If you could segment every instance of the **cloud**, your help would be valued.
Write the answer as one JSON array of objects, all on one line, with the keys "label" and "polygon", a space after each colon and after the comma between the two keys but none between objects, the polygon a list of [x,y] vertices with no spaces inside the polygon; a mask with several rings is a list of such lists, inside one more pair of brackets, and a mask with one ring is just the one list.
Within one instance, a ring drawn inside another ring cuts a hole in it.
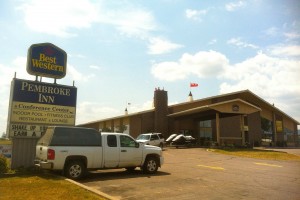
[{"label": "cloud", "polygon": [[264,99],[271,103],[275,103],[276,106],[292,116],[300,119],[300,115],[297,110],[300,110],[300,81],[299,77],[300,71],[299,67],[300,65],[300,61],[289,58],[284,58],[274,57],[260,53],[255,56],[244,61],[230,66],[226,66],[225,72],[220,79],[224,81],[220,86],[220,94],[236,91],[248,89]]},{"label": "cloud", "polygon": [[186,9],[185,14],[187,18],[193,20],[198,21],[202,21],[202,18],[201,17],[207,14],[207,10],[198,10]]},{"label": "cloud", "polygon": [[[100,103],[96,102],[82,101],[84,102],[79,103],[79,104],[76,111],[77,115],[76,124],[81,124],[97,120],[105,119],[110,117],[114,117],[122,115],[124,115],[125,108],[124,106],[124,110],[117,109],[112,107],[106,106]],[[131,103],[131,104],[127,106],[128,112],[129,114],[147,110],[151,109],[153,105],[153,101],[146,101],[145,103],[141,104],[137,104]]]},{"label": "cloud", "polygon": [[39,0],[33,0],[28,2],[24,2],[18,9],[24,12],[24,20],[26,25],[33,31],[63,37],[68,37],[76,35],[70,30],[74,29],[89,28],[91,24],[97,21],[99,12],[96,5],[92,3],[87,0],[79,0],[75,1],[69,0],[53,0],[49,1]]},{"label": "cloud", "polygon": [[138,8],[125,8],[127,9],[123,9],[115,10],[113,11],[109,10],[103,15],[101,20],[99,20],[103,23],[114,25],[116,29],[120,31],[120,33],[131,37],[131,36],[143,39],[149,37],[149,32],[156,30],[157,26],[154,18],[151,12]]},{"label": "cloud", "polygon": [[269,28],[262,32],[268,37],[274,37],[272,38],[278,37],[282,37],[284,38],[286,42],[294,42],[292,41],[299,43],[300,33],[299,34],[300,26],[300,21],[295,21],[293,22],[288,24],[288,23],[283,24],[282,27],[279,28],[275,27],[274,26]]},{"label": "cloud", "polygon": [[262,31],[268,36],[274,37],[279,35],[280,30],[276,27],[271,27],[267,29],[268,30]]},{"label": "cloud", "polygon": [[299,77],[300,71],[299,67],[300,63],[299,56],[299,46],[287,46],[279,45],[272,47],[268,54],[260,52],[256,55],[238,63],[230,64],[225,55],[215,51],[201,51],[193,55],[187,53],[183,54],[177,62],[172,61],[157,63],[153,64],[151,72],[155,78],[167,81],[184,80],[193,75],[202,78],[206,78],[214,76],[221,82],[220,87],[220,92],[221,94],[248,89],[267,101],[271,103],[275,103],[275,106],[287,113],[294,118],[299,120],[300,116],[299,112],[300,108],[300,81]]},{"label": "cloud", "polygon": [[173,43],[165,39],[160,38],[156,37],[152,38],[150,38],[149,41],[150,43],[148,47],[148,53],[151,54],[161,54],[168,53],[179,48],[183,47],[184,46],[179,44]]},{"label": "cloud", "polygon": [[25,57],[16,57],[10,64],[6,65],[4,65],[0,63],[0,76],[1,82],[0,80],[0,85],[1,91],[0,89],[0,94],[4,91],[9,89],[11,81],[16,73],[16,78],[21,77],[24,79],[33,80],[35,79],[34,76],[28,74],[26,70],[26,64],[27,58]]},{"label": "cloud", "polygon": [[120,33],[132,37],[144,38],[148,36],[148,33],[156,29],[156,24],[154,18],[150,12],[140,8],[127,4],[120,3],[115,5],[114,10],[105,5],[105,2],[100,2],[85,0],[79,0],[75,1],[69,0],[53,0],[49,1],[39,0],[33,0],[29,1],[25,1],[20,7],[16,8],[23,12],[25,24],[32,30],[36,32],[43,33],[60,37],[69,37],[76,36],[75,30],[89,28],[94,24],[107,24],[115,27]]},{"label": "cloud", "polygon": [[211,42],[210,40],[208,44],[211,45],[213,45],[217,43],[218,42],[217,39],[214,38],[213,40],[212,38]]},{"label": "cloud", "polygon": [[[16,72],[16,78],[18,78],[22,77],[22,79],[33,80],[35,79],[34,76],[29,75],[26,71],[26,68],[23,66],[26,66],[26,57],[16,57],[12,62],[7,65],[1,64],[0,62],[0,115],[0,121],[2,122],[0,125],[0,130],[5,132],[6,128],[7,115],[8,113],[10,88],[12,79],[14,78]],[[2,133],[1,131],[0,136]]]},{"label": "cloud", "polygon": [[[14,77],[16,72],[16,78],[20,78],[22,79],[35,81],[35,76],[29,75],[26,70],[26,64],[27,58],[25,57],[17,57],[8,65],[4,65],[0,63],[0,80],[1,78],[0,87],[0,121],[5,122],[7,121],[8,106],[9,102],[9,97],[11,82]],[[81,73],[72,65],[68,64],[67,69],[68,71],[67,75],[63,80],[64,82],[68,82],[68,80],[76,80],[81,82],[86,81],[87,81],[93,77],[94,77],[94,74],[88,74],[86,75]],[[6,124],[1,124],[0,126],[0,130],[6,130]],[[51,79],[43,78],[43,82],[53,82],[53,79]]]},{"label": "cloud", "polygon": [[300,38],[300,33],[296,32],[287,32],[285,34],[284,32],[284,36],[288,39],[286,40],[296,40]]},{"label": "cloud", "polygon": [[106,106],[96,102],[83,101],[77,105],[77,109],[76,111],[77,115],[76,120],[76,124],[81,124],[93,121],[110,117],[114,117],[118,115],[124,114],[125,113],[121,113],[120,110]]},{"label": "cloud", "polygon": [[150,101],[147,101],[142,104],[129,103],[131,104],[127,107],[128,111],[129,114],[143,111],[148,110],[153,108],[153,100],[148,100]]},{"label": "cloud", "polygon": [[161,80],[172,81],[178,80],[182,80],[186,78],[191,75],[195,75],[202,78],[205,77],[217,76],[221,74],[227,64],[228,66],[228,59],[223,54],[213,51],[201,51],[193,55],[186,53],[182,55],[178,62],[166,62],[156,63],[152,66],[151,73],[157,78]]},{"label": "cloud", "polygon": [[259,47],[253,44],[252,44],[242,41],[242,39],[238,37],[239,38],[232,38],[227,41],[228,44],[231,44],[241,48],[251,48],[255,49],[259,48]]},{"label": "cloud", "polygon": [[90,65],[89,68],[97,70],[101,70],[102,68],[102,67],[95,65]]},{"label": "cloud", "polygon": [[297,57],[295,56],[300,56],[300,46],[298,45],[278,45],[276,46],[272,46],[270,50],[270,53],[273,55],[287,57],[293,56]]},{"label": "cloud", "polygon": [[236,2],[231,2],[225,5],[226,10],[230,12],[237,10],[237,9],[245,6],[246,4],[246,2],[244,1],[238,1]]}]

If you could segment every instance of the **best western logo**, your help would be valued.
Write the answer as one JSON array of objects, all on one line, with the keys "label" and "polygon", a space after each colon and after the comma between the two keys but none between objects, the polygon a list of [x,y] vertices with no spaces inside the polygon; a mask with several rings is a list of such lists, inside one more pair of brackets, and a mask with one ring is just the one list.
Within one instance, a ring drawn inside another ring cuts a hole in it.
[{"label": "best western logo", "polygon": [[59,65],[57,65],[56,61],[56,57],[51,57],[41,53],[39,59],[40,60],[34,59],[32,59],[32,63],[33,67],[37,68],[46,69],[52,71],[57,71],[64,72],[64,67]]},{"label": "best western logo", "polygon": [[67,57],[66,52],[54,45],[49,43],[44,43],[40,44],[35,44],[30,47],[28,51],[27,68],[28,73],[32,75],[47,77],[54,78],[63,78],[66,74],[66,63]]}]

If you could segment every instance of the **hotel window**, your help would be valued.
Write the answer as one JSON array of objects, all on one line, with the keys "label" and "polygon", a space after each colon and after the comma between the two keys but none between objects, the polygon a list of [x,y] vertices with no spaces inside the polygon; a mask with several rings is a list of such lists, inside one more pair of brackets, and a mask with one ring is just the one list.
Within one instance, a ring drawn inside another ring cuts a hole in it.
[{"label": "hotel window", "polygon": [[205,121],[200,121],[199,124],[199,128],[200,130],[199,129],[200,138],[211,139],[212,139],[212,131],[211,120],[207,120]]}]

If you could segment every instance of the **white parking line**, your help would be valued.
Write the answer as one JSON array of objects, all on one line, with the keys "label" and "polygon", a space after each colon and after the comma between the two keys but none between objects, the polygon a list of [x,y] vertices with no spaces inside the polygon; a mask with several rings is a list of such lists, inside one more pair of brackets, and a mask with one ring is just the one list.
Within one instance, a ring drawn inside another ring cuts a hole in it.
[{"label": "white parking line", "polygon": [[211,166],[202,165],[198,165],[196,166],[203,167],[217,170],[225,170],[225,169],[221,167]]},{"label": "white parking line", "polygon": [[256,165],[260,165],[274,167],[281,167],[283,166],[277,165],[276,165],[265,163],[255,163]]}]

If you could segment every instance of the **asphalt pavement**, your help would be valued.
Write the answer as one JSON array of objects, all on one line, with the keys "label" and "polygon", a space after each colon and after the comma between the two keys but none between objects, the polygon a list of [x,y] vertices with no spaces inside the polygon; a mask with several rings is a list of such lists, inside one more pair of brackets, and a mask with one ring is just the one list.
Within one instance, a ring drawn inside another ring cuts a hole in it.
[{"label": "asphalt pavement", "polygon": [[168,199],[177,200],[210,199],[287,199],[292,200],[300,199],[300,161],[276,161],[246,158],[224,155],[211,152],[201,148],[181,149],[169,148],[164,151],[165,163],[156,175],[145,175],[139,169],[132,172],[128,172],[122,169],[110,170],[101,170],[90,173],[86,179],[81,181],[81,183],[95,190],[103,192],[117,199],[135,200],[160,199],[164,200]]}]

